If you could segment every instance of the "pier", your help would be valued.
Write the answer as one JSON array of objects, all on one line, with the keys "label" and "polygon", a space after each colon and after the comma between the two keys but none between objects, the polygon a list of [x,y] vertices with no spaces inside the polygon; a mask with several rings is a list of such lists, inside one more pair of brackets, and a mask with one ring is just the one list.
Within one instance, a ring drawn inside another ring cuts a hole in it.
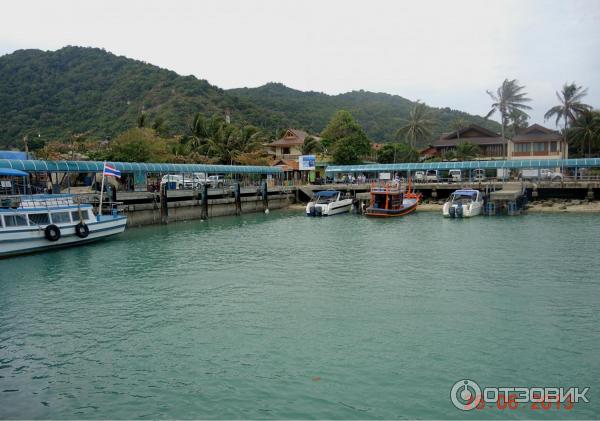
[{"label": "pier", "polygon": [[[202,219],[284,208],[293,202],[308,202],[317,191],[338,190],[355,199],[358,209],[367,201],[372,182],[381,181],[382,173],[393,179],[397,175],[405,182],[411,176],[414,190],[423,194],[425,200],[440,203],[458,188],[473,188],[483,192],[487,199],[486,214],[495,214],[500,212],[513,215],[522,212],[525,202],[550,199],[594,200],[600,198],[600,175],[581,176],[581,169],[600,168],[600,158],[591,159],[437,162],[335,166],[327,167],[326,172],[338,180],[344,175],[354,174],[353,182],[336,182],[319,185],[314,184],[290,185],[280,167],[188,164],[138,163],[110,162],[124,174],[120,183],[114,183],[104,195],[108,207],[117,202],[120,210],[127,214],[130,225],[145,225],[192,219]],[[0,167],[28,173],[25,191],[35,193],[36,182],[43,180],[53,193],[66,193],[81,194],[91,203],[98,204],[99,192],[94,189],[103,168],[103,162],[87,161],[0,160]],[[161,177],[168,174],[190,174],[194,173],[217,174],[227,177],[217,189],[207,184],[197,186],[172,189],[160,183]],[[531,178],[515,180],[515,174],[523,168],[561,168],[562,176],[558,179]],[[436,180],[417,180],[415,174],[436,169]],[[459,181],[443,176],[450,169],[460,169],[464,177]],[[483,179],[473,176],[478,169],[485,169],[487,176]],[[87,186],[77,185],[82,179],[87,181]],[[364,182],[356,183],[359,175]]]}]

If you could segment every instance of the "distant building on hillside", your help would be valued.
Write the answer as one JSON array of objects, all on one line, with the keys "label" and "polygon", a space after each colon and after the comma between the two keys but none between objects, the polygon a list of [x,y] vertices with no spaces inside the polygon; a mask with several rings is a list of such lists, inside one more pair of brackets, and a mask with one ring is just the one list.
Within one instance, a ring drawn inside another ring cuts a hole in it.
[{"label": "distant building on hillside", "polygon": [[509,149],[509,155],[510,159],[526,159],[529,157],[537,159],[568,159],[568,145],[558,131],[552,130],[544,127],[538,124],[534,124],[519,132],[511,141]]},{"label": "distant building on hillside", "polygon": [[439,140],[436,141],[433,146],[437,149],[439,155],[443,157],[447,153],[455,149],[458,144],[462,142],[468,142],[478,145],[481,151],[481,159],[500,160],[505,159],[504,152],[504,147],[507,143],[507,140],[503,140],[499,134],[475,124],[472,124],[460,130],[442,134]]},{"label": "distant building on hillside", "polygon": [[270,157],[277,160],[282,159],[286,160],[293,159],[297,159],[302,153],[302,147],[306,138],[310,136],[320,142],[321,138],[315,135],[311,135],[304,131],[295,129],[287,129],[283,137],[265,146]]}]

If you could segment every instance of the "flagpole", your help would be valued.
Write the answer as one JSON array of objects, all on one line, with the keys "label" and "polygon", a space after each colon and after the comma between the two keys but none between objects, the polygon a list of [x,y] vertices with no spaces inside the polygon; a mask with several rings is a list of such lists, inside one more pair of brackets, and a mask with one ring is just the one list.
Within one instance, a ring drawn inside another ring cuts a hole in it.
[{"label": "flagpole", "polygon": [[98,215],[101,216],[102,214],[103,195],[104,185],[104,180],[105,176],[104,175],[104,171],[106,163],[104,160],[102,172],[101,191]]}]

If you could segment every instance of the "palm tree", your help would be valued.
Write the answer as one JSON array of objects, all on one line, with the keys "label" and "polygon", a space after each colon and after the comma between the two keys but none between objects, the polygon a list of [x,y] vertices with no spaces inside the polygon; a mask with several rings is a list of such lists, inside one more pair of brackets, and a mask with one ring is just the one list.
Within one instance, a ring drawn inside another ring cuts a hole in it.
[{"label": "palm tree", "polygon": [[473,159],[480,155],[481,151],[478,145],[467,141],[458,143],[454,151],[452,151],[452,156],[459,161],[468,161]]},{"label": "palm tree", "polygon": [[544,116],[545,120],[556,117],[555,123],[557,127],[561,117],[564,121],[564,130],[563,134],[567,141],[567,136],[568,124],[574,122],[579,115],[586,111],[591,111],[592,107],[581,102],[582,98],[587,95],[587,88],[585,89],[573,83],[569,84],[564,84],[560,93],[557,90],[556,94],[559,104],[553,107],[546,112]]},{"label": "palm tree", "polygon": [[522,130],[528,127],[528,120],[529,116],[521,110],[515,109],[509,113],[508,120],[510,124],[507,128],[508,134],[512,137],[516,135]]},{"label": "palm tree", "polygon": [[493,100],[492,108],[485,118],[488,118],[496,112],[500,113],[501,121],[501,133],[503,141],[504,156],[507,152],[505,134],[511,112],[520,111],[526,116],[529,117],[525,111],[532,108],[524,103],[531,101],[531,99],[526,97],[527,93],[522,91],[526,88],[523,86],[519,86],[516,79],[511,80],[505,79],[501,86],[497,89],[495,93],[488,90],[487,93]]},{"label": "palm tree", "polygon": [[307,136],[304,141],[304,142],[302,146],[302,153],[306,155],[309,154],[319,153],[323,151],[323,147],[321,143],[318,140],[311,136]]},{"label": "palm tree", "polygon": [[451,122],[450,127],[452,131],[456,132],[457,138],[457,140],[460,140],[460,131],[465,128],[468,127],[468,122],[459,116],[458,118],[456,118]]},{"label": "palm tree", "polygon": [[579,146],[582,157],[584,154],[584,149],[587,142],[588,156],[591,156],[592,145],[597,146],[600,142],[600,112],[586,111],[581,111],[578,118],[572,122],[572,127],[568,130],[567,135],[569,142],[575,146]]},{"label": "palm tree", "polygon": [[414,148],[418,143],[430,138],[435,123],[427,106],[423,103],[418,102],[411,111],[405,125],[398,129],[396,135],[396,139],[402,138],[407,141],[410,146]]}]

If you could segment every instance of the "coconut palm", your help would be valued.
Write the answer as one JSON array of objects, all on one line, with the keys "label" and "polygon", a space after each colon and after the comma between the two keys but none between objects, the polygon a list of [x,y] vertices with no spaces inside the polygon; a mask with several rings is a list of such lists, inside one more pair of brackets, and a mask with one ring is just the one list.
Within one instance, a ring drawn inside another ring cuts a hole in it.
[{"label": "coconut palm", "polygon": [[459,117],[457,118],[456,118],[451,122],[450,127],[455,133],[456,131],[457,139],[460,139],[460,131],[465,128],[468,127],[469,123],[464,119],[460,117]]},{"label": "coconut palm", "polygon": [[323,151],[323,147],[321,143],[318,140],[311,136],[307,136],[304,141],[303,145],[302,146],[302,153],[306,155],[306,154],[310,154],[319,153]]},{"label": "coconut palm", "polygon": [[418,144],[430,138],[435,122],[431,115],[430,111],[424,103],[417,102],[417,103],[410,113],[409,118],[403,126],[396,132],[396,139],[404,139],[413,149]]},{"label": "coconut palm", "polygon": [[581,113],[592,110],[591,106],[581,102],[582,98],[587,95],[587,88],[585,89],[573,83],[569,84],[565,83],[560,93],[557,90],[556,95],[560,104],[553,107],[546,112],[544,116],[545,120],[556,117],[555,123],[557,126],[561,118],[563,119],[565,131],[567,128],[569,122],[573,122]]},{"label": "coconut palm", "polygon": [[486,91],[493,101],[492,108],[485,118],[488,118],[496,112],[500,113],[501,123],[501,133],[504,143],[503,148],[505,149],[504,154],[506,156],[506,139],[505,134],[509,119],[509,115],[516,110],[522,112],[525,116],[529,117],[525,111],[532,108],[525,103],[532,100],[526,97],[527,93],[522,91],[526,88],[519,85],[516,79],[511,80],[505,79],[500,87],[494,92]]},{"label": "coconut palm", "polygon": [[529,115],[518,109],[514,109],[509,113],[508,118],[509,124],[508,128],[509,136],[513,136],[517,134],[528,126],[528,121]]},{"label": "coconut palm", "polygon": [[579,148],[581,154],[583,157],[586,144],[588,149],[588,156],[591,156],[591,151],[593,146],[596,147],[600,145],[600,112],[597,112],[584,110],[579,113],[579,117],[572,122],[572,126],[567,133],[567,138],[570,144]]},{"label": "coconut palm", "polygon": [[464,141],[465,142],[459,142],[454,150],[450,151],[446,155],[446,159],[455,159],[459,161],[467,161],[472,160],[480,155],[481,153],[479,146],[473,143]]}]

